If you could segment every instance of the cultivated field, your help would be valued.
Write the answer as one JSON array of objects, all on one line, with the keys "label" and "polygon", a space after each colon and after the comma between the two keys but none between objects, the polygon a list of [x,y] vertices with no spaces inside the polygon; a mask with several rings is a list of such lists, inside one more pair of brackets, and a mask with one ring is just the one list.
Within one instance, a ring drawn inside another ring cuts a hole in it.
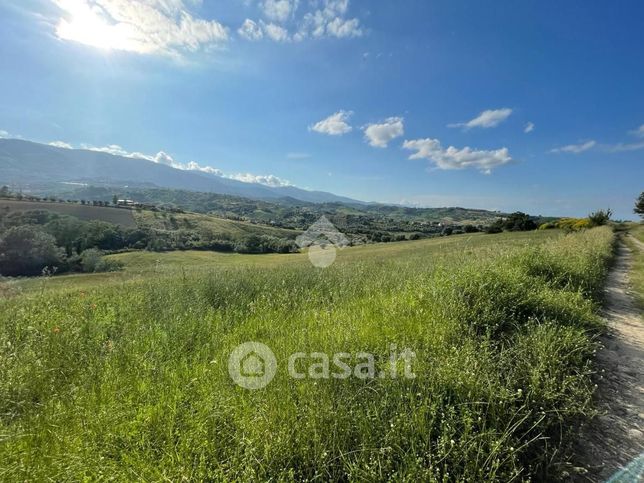
[{"label": "cultivated field", "polygon": [[[612,253],[613,233],[604,227],[569,235],[553,230],[495,235],[456,236],[422,241],[348,248],[339,252],[337,263],[324,270],[312,268],[305,254],[259,256],[197,252],[116,254],[127,265],[123,273],[56,277],[46,282],[19,282],[13,296],[0,300],[0,480],[236,480],[306,480],[511,481],[560,478],[577,423],[592,414],[592,362],[601,321],[596,314],[599,291]],[[377,375],[389,368],[391,345],[413,351],[413,378],[403,377],[403,367],[394,366],[395,377],[291,378],[286,369],[291,353],[348,353],[352,362],[360,351],[373,354]],[[228,373],[228,355],[240,342],[261,341],[276,353],[277,376],[264,389],[248,390],[235,385]]]},{"label": "cultivated field", "polygon": [[86,221],[98,220],[122,226],[128,228],[136,227],[137,225],[131,210],[113,207],[102,207],[72,203],[46,202],[0,199],[0,211],[14,212],[19,211],[45,210],[65,215],[74,216],[81,220]]},{"label": "cultivated field", "polygon": [[134,216],[139,227],[143,228],[147,227],[159,230],[195,229],[202,230],[208,230],[219,235],[227,236],[233,239],[249,235],[265,235],[293,239],[301,232],[294,230],[275,228],[270,226],[255,224],[248,222],[224,219],[208,215],[194,213],[174,214],[144,210],[134,211]]}]

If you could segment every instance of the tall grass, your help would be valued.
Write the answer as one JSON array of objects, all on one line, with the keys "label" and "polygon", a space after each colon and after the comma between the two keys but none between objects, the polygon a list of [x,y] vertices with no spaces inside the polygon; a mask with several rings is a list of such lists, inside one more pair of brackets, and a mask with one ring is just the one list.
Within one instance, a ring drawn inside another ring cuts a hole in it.
[{"label": "tall grass", "polygon": [[[612,251],[612,233],[606,227],[569,235],[533,248],[474,249],[440,257],[422,255],[394,260],[337,264],[323,271],[307,267],[225,270],[205,274],[146,280],[84,292],[74,291],[20,297],[1,303],[0,322],[0,479],[233,480],[340,480],[503,481],[557,477],[575,422],[591,413],[593,337],[602,327],[595,313],[598,292]],[[285,371],[287,357],[294,352],[372,352],[379,367],[387,365],[391,343],[415,350],[414,379],[293,380]],[[277,354],[279,373],[265,389],[249,391],[236,386],[227,375],[227,356],[237,344],[251,340],[265,342]]]}]

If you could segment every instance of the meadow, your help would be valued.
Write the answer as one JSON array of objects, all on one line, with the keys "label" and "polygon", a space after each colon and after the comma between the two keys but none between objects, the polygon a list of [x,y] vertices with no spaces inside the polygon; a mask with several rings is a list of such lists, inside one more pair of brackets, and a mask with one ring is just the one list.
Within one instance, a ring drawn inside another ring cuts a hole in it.
[{"label": "meadow", "polygon": [[[464,236],[346,248],[333,266],[323,270],[312,268],[304,254],[250,255],[191,252],[118,254],[127,267],[122,273],[55,277],[46,282],[18,282],[12,295],[0,301],[0,480],[132,480],[291,481],[300,480],[514,481],[563,478],[568,470],[569,447],[578,425],[593,414],[593,357],[603,325],[597,314],[602,284],[611,258],[614,239],[611,228],[603,227],[565,235],[557,230]],[[378,370],[388,367],[391,344],[414,351],[413,378],[292,379],[285,370],[290,353],[372,353]],[[238,387],[228,375],[228,356],[239,343],[261,341],[274,351],[279,368],[270,385],[254,391]]]}]

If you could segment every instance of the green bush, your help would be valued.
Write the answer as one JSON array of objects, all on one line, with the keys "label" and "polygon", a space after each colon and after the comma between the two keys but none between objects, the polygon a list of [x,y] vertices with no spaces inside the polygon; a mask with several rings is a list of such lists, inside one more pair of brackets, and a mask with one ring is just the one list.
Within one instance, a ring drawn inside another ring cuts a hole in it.
[{"label": "green bush", "polygon": [[118,270],[122,269],[122,264],[114,260],[109,260],[104,257],[104,252],[97,249],[87,249],[80,256],[80,262],[83,272],[89,273],[118,271]]},{"label": "green bush", "polygon": [[609,222],[613,212],[609,209],[606,210],[599,210],[591,213],[588,217],[590,224],[594,227],[606,225]]},{"label": "green bush", "polygon": [[0,238],[0,274],[6,276],[23,276],[40,275],[46,267],[52,272],[64,264],[64,256],[61,249],[57,247],[55,240],[52,236],[31,225],[23,225],[8,229]]}]

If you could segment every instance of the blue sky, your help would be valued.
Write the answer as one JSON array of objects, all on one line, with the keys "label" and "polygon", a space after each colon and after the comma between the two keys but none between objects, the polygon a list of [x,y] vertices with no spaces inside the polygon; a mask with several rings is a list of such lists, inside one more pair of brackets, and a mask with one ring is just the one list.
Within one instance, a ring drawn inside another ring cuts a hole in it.
[{"label": "blue sky", "polygon": [[27,0],[20,2],[0,0],[0,135],[110,151],[193,169],[210,169],[227,176],[273,184],[285,182],[365,200],[429,206],[465,206],[553,215],[583,215],[596,208],[611,207],[620,218],[631,218],[634,199],[644,188],[644,4],[639,1],[603,2],[411,0],[401,1],[316,0]]}]

